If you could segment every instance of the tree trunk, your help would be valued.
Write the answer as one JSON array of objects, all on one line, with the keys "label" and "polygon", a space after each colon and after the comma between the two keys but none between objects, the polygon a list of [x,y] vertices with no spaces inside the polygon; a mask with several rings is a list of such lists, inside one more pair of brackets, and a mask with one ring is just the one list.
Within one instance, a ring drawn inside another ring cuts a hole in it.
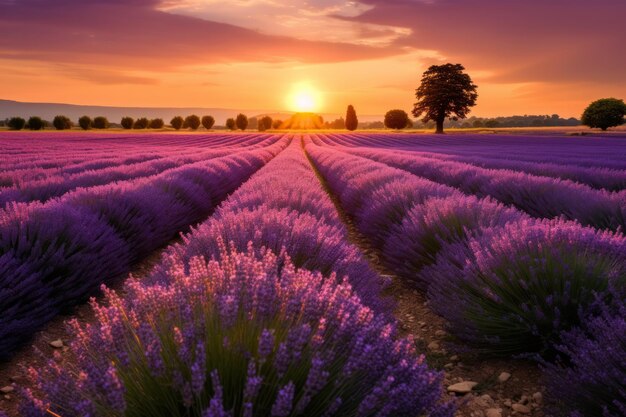
[{"label": "tree trunk", "polygon": [[436,121],[436,134],[442,134],[444,133],[443,128],[444,123],[444,119],[441,119]]}]

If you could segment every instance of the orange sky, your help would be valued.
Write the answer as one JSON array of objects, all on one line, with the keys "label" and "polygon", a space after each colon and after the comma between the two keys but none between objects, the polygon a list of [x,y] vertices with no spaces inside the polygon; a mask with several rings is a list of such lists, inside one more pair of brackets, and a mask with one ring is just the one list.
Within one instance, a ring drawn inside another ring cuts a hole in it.
[{"label": "orange sky", "polygon": [[587,103],[598,98],[612,96],[626,99],[626,54],[620,53],[626,34],[626,2],[622,0],[468,0],[369,0],[365,1],[307,0],[178,0],[0,0],[0,98],[27,101],[125,106],[216,107],[239,109],[298,110],[295,97],[307,90],[316,103],[315,110],[326,113],[343,113],[347,104],[353,104],[360,114],[381,114],[394,107],[410,111],[421,74],[431,63],[462,62],[479,87],[479,101],[473,115],[553,114],[578,117]]}]

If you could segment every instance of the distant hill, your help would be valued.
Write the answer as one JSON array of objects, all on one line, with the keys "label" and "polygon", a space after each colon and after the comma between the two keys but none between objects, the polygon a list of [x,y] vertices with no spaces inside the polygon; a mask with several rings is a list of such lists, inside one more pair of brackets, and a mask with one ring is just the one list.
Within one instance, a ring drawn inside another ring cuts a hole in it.
[{"label": "distant hill", "polygon": [[175,116],[185,116],[193,114],[200,116],[211,115],[215,118],[218,125],[223,125],[228,117],[234,117],[240,112],[250,116],[260,114],[276,113],[277,112],[258,109],[239,110],[219,108],[172,108],[150,107],[123,107],[79,105],[56,103],[31,103],[0,99],[0,120],[16,116],[27,118],[31,116],[39,116],[46,120],[51,120],[57,115],[65,115],[75,122],[82,116],[87,115],[91,117],[104,116],[112,122],[119,123],[122,117],[129,116],[135,118],[143,117],[152,118],[162,118],[167,124]]},{"label": "distant hill", "polygon": [[[129,116],[135,118],[143,117],[152,118],[162,118],[167,124],[175,116],[184,116],[195,114],[199,116],[212,115],[216,120],[217,125],[224,125],[227,118],[234,117],[239,113],[243,113],[251,117],[256,117],[268,115],[274,119],[288,120],[294,112],[281,111],[262,109],[236,109],[214,108],[196,108],[131,107],[97,106],[56,103],[31,103],[0,99],[0,120],[16,116],[27,118],[31,116],[38,116],[50,121],[57,115],[65,115],[75,122],[84,114],[91,117],[102,116],[107,117],[111,123],[119,123],[122,117]],[[367,122],[384,119],[382,115],[359,115],[359,120]],[[323,113],[324,120],[332,120],[341,116],[340,114]]]}]

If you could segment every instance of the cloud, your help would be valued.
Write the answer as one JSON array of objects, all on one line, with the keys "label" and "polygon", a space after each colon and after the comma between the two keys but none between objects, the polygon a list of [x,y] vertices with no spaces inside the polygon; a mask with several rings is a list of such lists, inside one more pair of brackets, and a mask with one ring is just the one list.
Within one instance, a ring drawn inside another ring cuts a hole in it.
[{"label": "cloud", "polygon": [[410,36],[399,38],[395,44],[421,49],[434,49],[449,60],[459,61],[476,70],[487,70],[493,74],[492,82],[551,82],[598,81],[608,83],[623,83],[626,69],[626,54],[621,53],[626,37],[626,25],[622,22],[626,12],[626,3],[622,0],[442,0],[423,1],[416,0],[362,0],[371,8],[358,16],[342,18],[352,21],[380,25],[393,25],[412,29]]},{"label": "cloud", "polygon": [[35,59],[52,62],[98,65],[104,67],[119,67],[138,70],[171,69],[183,66],[224,62],[329,62],[346,61],[385,56],[401,53],[400,47],[380,48],[335,42],[296,39],[292,37],[269,35],[225,23],[214,22],[194,17],[179,15],[157,9],[164,5],[156,0],[107,1],[91,0],[23,0],[18,3],[0,4],[0,57]]},{"label": "cloud", "polygon": [[237,0],[225,2],[221,0],[187,0],[164,2],[159,9],[187,16],[199,17],[212,21],[227,23],[255,30],[261,33],[289,37],[297,39],[314,39],[318,41],[339,42],[350,44],[386,47],[397,39],[411,33],[408,29],[391,25],[383,25],[364,23],[343,19],[360,15],[373,7],[356,1],[330,0]]}]

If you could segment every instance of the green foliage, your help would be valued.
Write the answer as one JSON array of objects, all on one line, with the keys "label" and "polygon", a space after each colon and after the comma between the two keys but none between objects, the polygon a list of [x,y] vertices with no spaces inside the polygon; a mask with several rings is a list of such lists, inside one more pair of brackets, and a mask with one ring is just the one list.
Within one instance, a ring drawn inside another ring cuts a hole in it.
[{"label": "green foliage", "polygon": [[37,116],[34,116],[30,117],[27,124],[29,129],[32,130],[42,130],[45,126],[45,121],[41,118]]},{"label": "green foliage", "polygon": [[85,115],[85,116],[80,117],[78,121],[79,126],[84,130],[87,130],[91,128],[93,124],[93,123],[92,119],[88,116]]},{"label": "green foliage", "polygon": [[109,122],[107,118],[102,116],[99,116],[94,118],[93,123],[93,127],[97,129],[107,129],[109,126]]},{"label": "green foliage", "polygon": [[160,118],[156,118],[151,120],[148,127],[151,129],[161,129],[164,127],[164,123],[163,119]]},{"label": "green foliage", "polygon": [[172,118],[170,122],[171,126],[176,130],[180,130],[183,126],[184,122],[184,120],[181,116],[177,116],[173,118]]},{"label": "green foliage", "polygon": [[133,129],[147,129],[150,123],[149,119],[142,117],[143,118],[139,118],[134,122],[133,126]]},{"label": "green foliage", "polygon": [[433,65],[424,73],[420,85],[416,91],[417,101],[414,106],[413,115],[418,118],[423,115],[422,121],[425,123],[431,120],[435,121],[437,126],[437,133],[443,133],[443,124],[446,118],[464,119],[470,111],[471,107],[475,106],[478,95],[476,86],[472,81],[469,75],[464,73],[465,68],[460,64],[449,64]]},{"label": "green foliage", "polygon": [[384,124],[387,128],[392,129],[404,129],[407,125],[409,121],[408,114],[403,110],[397,109],[388,111],[385,115]]},{"label": "green foliage", "polygon": [[500,125],[498,121],[494,119],[488,119],[484,124],[485,127],[490,128],[496,128]]},{"label": "green foliage", "polygon": [[283,121],[278,119],[277,119],[272,122],[272,128],[275,129],[279,129],[283,123]]},{"label": "green foliage", "polygon": [[54,117],[53,122],[53,126],[58,130],[64,130],[71,129],[73,125],[73,124],[69,118],[65,116],[61,115],[58,115]]},{"label": "green foliage", "polygon": [[121,120],[121,124],[124,129],[132,129],[132,128],[134,124],[134,119],[131,117],[123,117]]},{"label": "green foliage", "polygon": [[238,114],[235,120],[235,123],[238,129],[241,129],[242,131],[246,129],[248,125],[248,119],[246,115],[239,113],[241,114]]},{"label": "green foliage", "polygon": [[201,124],[201,121],[198,115],[190,115],[185,118],[183,125],[183,128],[189,128],[193,130],[197,130]]},{"label": "green foliage", "polygon": [[24,119],[20,117],[13,117],[8,120],[7,125],[11,130],[21,130],[25,127],[26,123],[25,119]]},{"label": "green foliage", "polygon": [[209,130],[214,126],[215,122],[215,120],[213,116],[208,115],[202,117],[201,122],[202,126],[206,129]]},{"label": "green foliage", "polygon": [[357,129],[358,125],[358,120],[354,107],[350,104],[347,109],[345,122],[345,126],[347,130],[353,131]]},{"label": "green foliage", "polygon": [[231,131],[236,129],[236,124],[235,119],[231,118],[228,118],[226,121],[226,127]]},{"label": "green foliage", "polygon": [[612,98],[608,98],[595,101],[586,108],[582,116],[582,124],[583,124],[592,128],[599,128],[604,131],[611,127],[619,126],[625,123],[626,105],[623,100]]}]

